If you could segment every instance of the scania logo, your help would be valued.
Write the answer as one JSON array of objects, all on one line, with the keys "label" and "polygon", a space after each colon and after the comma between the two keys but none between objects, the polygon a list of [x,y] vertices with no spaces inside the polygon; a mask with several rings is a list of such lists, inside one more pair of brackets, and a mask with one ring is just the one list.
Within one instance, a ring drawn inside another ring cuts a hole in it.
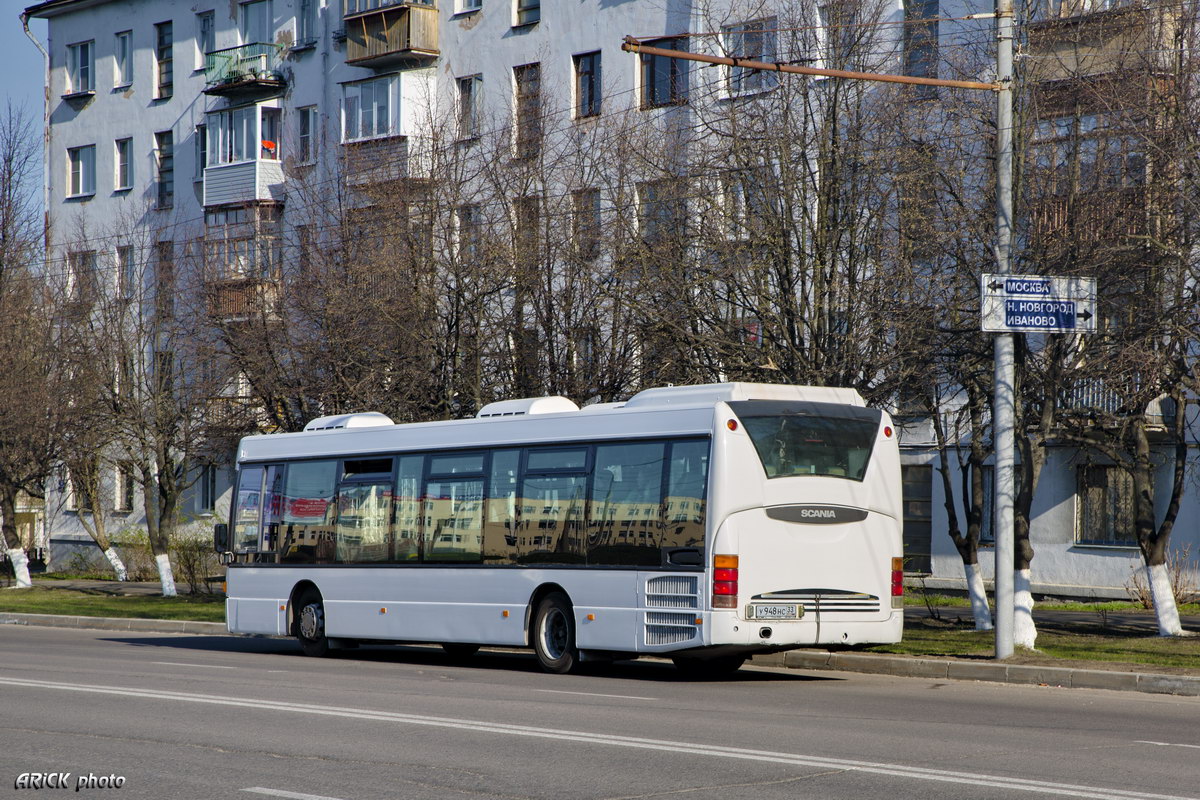
[{"label": "scania logo", "polygon": [[782,521],[797,523],[820,524],[830,524],[859,522],[866,519],[868,512],[862,509],[835,506],[813,505],[800,505],[773,506],[766,509],[768,517]]}]

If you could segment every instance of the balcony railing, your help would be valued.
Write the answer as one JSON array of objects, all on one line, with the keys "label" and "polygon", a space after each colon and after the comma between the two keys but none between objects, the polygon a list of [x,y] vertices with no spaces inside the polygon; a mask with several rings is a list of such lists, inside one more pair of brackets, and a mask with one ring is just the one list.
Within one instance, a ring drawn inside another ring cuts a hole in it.
[{"label": "balcony railing", "polygon": [[347,0],[345,20],[346,44],[346,62],[360,66],[374,67],[409,61],[427,60],[438,56],[438,9],[430,4],[405,2],[378,2],[374,8],[363,8],[364,0]]},{"label": "balcony railing", "polygon": [[267,278],[227,278],[209,282],[208,291],[208,310],[211,317],[226,322],[263,317],[274,320],[277,316],[280,294],[278,280]]},{"label": "balcony railing", "polygon": [[282,68],[282,46],[269,43],[252,43],[236,47],[205,53],[205,94],[228,94],[246,91],[282,88],[284,83]]}]

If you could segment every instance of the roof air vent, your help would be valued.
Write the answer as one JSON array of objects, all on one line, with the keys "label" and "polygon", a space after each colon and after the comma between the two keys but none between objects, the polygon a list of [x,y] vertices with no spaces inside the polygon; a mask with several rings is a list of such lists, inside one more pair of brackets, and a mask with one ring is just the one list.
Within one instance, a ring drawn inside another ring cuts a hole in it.
[{"label": "roof air vent", "polygon": [[547,397],[518,399],[494,402],[483,407],[477,414],[477,418],[512,417],[539,414],[570,412],[577,412],[580,408],[572,401],[562,396],[549,396]]},{"label": "roof air vent", "polygon": [[303,428],[306,432],[313,431],[386,426],[393,425],[393,420],[384,414],[376,412],[364,412],[351,414],[324,416],[312,420]]}]

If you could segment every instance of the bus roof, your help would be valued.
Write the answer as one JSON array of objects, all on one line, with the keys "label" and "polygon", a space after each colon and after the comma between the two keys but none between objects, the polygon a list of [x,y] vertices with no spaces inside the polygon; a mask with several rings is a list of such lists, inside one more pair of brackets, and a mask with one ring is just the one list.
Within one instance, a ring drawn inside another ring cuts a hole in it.
[{"label": "bus roof", "polygon": [[365,417],[360,423],[294,433],[256,435],[242,439],[237,460],[251,462],[328,456],[546,443],[607,439],[701,435],[711,434],[716,403],[752,399],[821,402],[861,406],[865,403],[854,389],[737,383],[692,386],[656,388],[643,391],[623,404],[608,404],[601,410],[556,410],[570,407],[560,403],[527,403],[527,413],[422,423],[388,424],[384,415]]}]

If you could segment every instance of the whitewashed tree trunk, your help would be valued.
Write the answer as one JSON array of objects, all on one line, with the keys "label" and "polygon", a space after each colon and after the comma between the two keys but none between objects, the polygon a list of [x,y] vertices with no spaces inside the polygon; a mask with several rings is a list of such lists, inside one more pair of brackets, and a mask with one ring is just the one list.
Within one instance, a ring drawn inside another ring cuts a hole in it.
[{"label": "whitewashed tree trunk", "polygon": [[103,551],[113,568],[116,575],[117,581],[126,581],[128,578],[126,567],[114,547],[110,547]]},{"label": "whitewashed tree trunk", "polygon": [[978,564],[964,564],[966,582],[976,630],[980,631],[993,630],[993,624],[981,570]]},{"label": "whitewashed tree trunk", "polygon": [[1167,567],[1164,563],[1152,566],[1146,566],[1146,571],[1160,636],[1179,636],[1183,634],[1181,623]]},{"label": "whitewashed tree trunk", "polygon": [[176,587],[170,562],[169,555],[165,554],[156,555],[156,561],[162,587],[162,595],[165,597],[173,597],[177,595]]},{"label": "whitewashed tree trunk", "polygon": [[1034,602],[1031,590],[1031,577],[1029,568],[1014,571],[1014,646],[1033,650],[1035,646],[1037,632],[1033,617]]},{"label": "whitewashed tree trunk", "polygon": [[24,551],[20,547],[6,550],[8,556],[12,563],[16,582],[15,588],[28,588],[32,587],[32,583],[29,570],[28,559]]}]

